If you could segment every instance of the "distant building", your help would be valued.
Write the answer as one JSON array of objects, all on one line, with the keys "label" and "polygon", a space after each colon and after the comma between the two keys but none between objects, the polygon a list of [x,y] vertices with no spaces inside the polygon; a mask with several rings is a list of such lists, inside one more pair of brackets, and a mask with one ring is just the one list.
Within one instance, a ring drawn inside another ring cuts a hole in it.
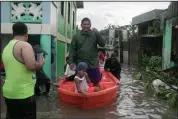
[{"label": "distant building", "polygon": [[[162,56],[163,60],[163,69],[166,69],[174,66],[174,59],[172,59],[172,54],[175,50],[176,48],[176,54],[178,57],[178,28],[175,26],[178,26],[178,3],[176,0],[175,2],[171,2],[168,8],[164,10],[162,10],[156,9],[140,15],[136,16],[132,18],[132,24],[138,26],[138,36],[140,36],[140,40],[139,38],[138,41],[133,41],[137,44],[130,46],[132,47],[140,49],[140,47],[145,48],[151,48],[150,55],[150,56],[155,55],[157,55]],[[134,55],[132,59],[136,58],[138,62],[138,51],[135,51]]]},{"label": "distant building", "polygon": [[105,54],[109,54],[111,57],[111,55],[113,52],[116,53],[121,63],[129,64],[129,59],[128,44],[129,40],[128,42],[128,31],[126,30],[121,29],[123,28],[114,28],[110,29],[106,29],[101,32],[101,34],[105,40],[106,42],[106,43],[105,47],[101,48],[100,46],[99,49],[103,49],[105,50]]},{"label": "distant building", "polygon": [[[160,13],[164,11],[165,10],[156,9],[151,11],[150,11],[134,17],[132,19],[132,25],[137,25],[138,27],[138,35],[140,39],[137,41],[135,41],[139,43],[135,43],[139,46],[136,46],[138,50],[142,47],[144,51],[141,51],[145,54],[149,55],[156,55],[161,56],[162,54],[162,42],[163,34],[161,33],[160,26]],[[138,59],[138,55],[134,54],[136,55],[132,57],[137,57]],[[135,48],[135,45],[132,45],[130,46]],[[133,49],[132,47],[131,49]],[[137,54],[138,52],[137,50]]]},{"label": "distant building", "polygon": [[[163,47],[162,51],[163,65],[163,69],[167,69],[172,67],[175,66],[176,62],[175,61],[175,57],[178,57],[178,1],[174,1],[170,3],[170,4],[166,10],[160,14],[161,24],[161,28],[163,31]],[[177,54],[175,55],[174,56],[174,51]]]}]

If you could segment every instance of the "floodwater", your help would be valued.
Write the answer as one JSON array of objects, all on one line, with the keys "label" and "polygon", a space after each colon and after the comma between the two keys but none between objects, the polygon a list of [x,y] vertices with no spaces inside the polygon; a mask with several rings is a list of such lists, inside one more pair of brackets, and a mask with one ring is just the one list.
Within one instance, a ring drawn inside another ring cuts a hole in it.
[{"label": "floodwater", "polygon": [[[110,104],[107,105],[101,108],[94,109],[90,110],[86,110],[78,109],[67,104],[66,104],[58,99],[58,96],[55,88],[52,88],[50,96],[48,98],[42,96],[37,98],[37,102],[38,118],[43,118],[47,119],[54,118],[64,118],[68,119],[72,118],[81,119],[79,118],[104,119],[129,119],[134,118],[139,119],[137,118],[152,119],[161,119],[176,118],[176,109],[172,109],[168,107],[168,106],[165,102],[158,99],[145,90],[142,82],[134,81],[132,78],[132,74],[134,70],[134,68],[123,66],[122,70],[121,79],[121,86],[118,92],[118,96],[116,100]],[[1,102],[1,117],[5,117],[5,107],[3,99]]]}]

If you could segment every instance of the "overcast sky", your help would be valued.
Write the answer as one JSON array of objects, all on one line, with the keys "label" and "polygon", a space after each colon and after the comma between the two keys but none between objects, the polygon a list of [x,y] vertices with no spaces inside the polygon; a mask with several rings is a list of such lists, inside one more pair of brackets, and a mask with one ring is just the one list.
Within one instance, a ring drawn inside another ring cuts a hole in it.
[{"label": "overcast sky", "polygon": [[78,9],[77,14],[77,25],[80,25],[81,19],[85,17],[86,17],[90,18],[92,23],[92,27],[96,27],[99,30],[103,29],[106,26],[110,23],[116,25],[125,25],[130,24],[131,20],[132,22],[132,17],[136,16],[149,11],[156,9],[165,9],[168,7],[169,3],[170,2],[84,2],[84,8],[82,9]]}]

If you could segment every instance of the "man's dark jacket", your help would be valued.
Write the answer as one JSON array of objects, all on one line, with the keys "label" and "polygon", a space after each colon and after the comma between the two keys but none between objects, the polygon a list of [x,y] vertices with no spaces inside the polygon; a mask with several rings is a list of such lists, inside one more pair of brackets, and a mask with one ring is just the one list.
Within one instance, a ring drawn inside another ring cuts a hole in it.
[{"label": "man's dark jacket", "polygon": [[85,62],[87,63],[89,68],[98,68],[98,50],[97,45],[101,46],[99,47],[103,47],[105,46],[105,42],[101,35],[97,32],[93,32],[92,30],[87,31],[89,32],[79,31],[74,35],[72,40],[71,45],[69,56],[69,63],[79,64],[77,63],[81,62]]}]

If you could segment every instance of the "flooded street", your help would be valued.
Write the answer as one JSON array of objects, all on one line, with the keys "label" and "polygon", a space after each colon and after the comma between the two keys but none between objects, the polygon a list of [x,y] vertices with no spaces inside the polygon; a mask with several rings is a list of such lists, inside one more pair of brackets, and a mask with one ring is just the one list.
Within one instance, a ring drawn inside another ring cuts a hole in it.
[{"label": "flooded street", "polygon": [[[133,68],[128,68],[127,66],[123,66],[122,71],[121,78],[122,76],[121,82],[121,86],[118,94],[118,98],[113,103],[108,105],[104,107],[91,110],[81,110],[66,104],[61,101],[58,100],[58,97],[56,91],[54,91],[50,94],[54,96],[53,97],[51,96],[47,98],[45,97],[38,97],[37,99],[38,117],[41,118],[72,118],[77,118],[77,119],[85,117],[86,118],[96,118],[115,119],[134,118],[155,119],[157,119],[176,118],[176,110],[174,109],[170,109],[166,103],[157,99],[146,91],[145,90],[143,86],[143,83],[137,81],[137,82],[132,80],[132,76],[131,74],[133,70]],[[1,102],[2,116],[2,117],[5,116],[5,109],[4,102]]]}]

